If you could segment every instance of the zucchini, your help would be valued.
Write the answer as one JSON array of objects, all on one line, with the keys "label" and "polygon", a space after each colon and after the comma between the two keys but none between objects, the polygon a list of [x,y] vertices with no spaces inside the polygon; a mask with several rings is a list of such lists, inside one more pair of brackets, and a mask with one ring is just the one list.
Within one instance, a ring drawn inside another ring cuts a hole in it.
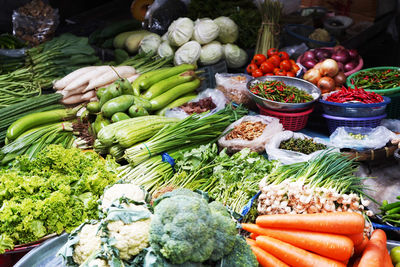
[{"label": "zucchini", "polygon": [[125,113],[121,112],[116,112],[118,113],[113,114],[111,118],[111,120],[113,123],[124,120],[129,119],[131,118]]},{"label": "zucchini", "polygon": [[121,95],[106,102],[101,108],[101,110],[105,117],[110,118],[112,117],[112,115],[118,112],[123,112],[129,109],[130,106],[134,104],[134,96],[130,95]]},{"label": "zucchini", "polygon": [[173,108],[178,107],[188,102],[197,97],[197,94],[193,93],[189,93],[177,99],[166,106],[162,109],[158,110],[155,115],[159,115],[164,116],[166,111]]}]

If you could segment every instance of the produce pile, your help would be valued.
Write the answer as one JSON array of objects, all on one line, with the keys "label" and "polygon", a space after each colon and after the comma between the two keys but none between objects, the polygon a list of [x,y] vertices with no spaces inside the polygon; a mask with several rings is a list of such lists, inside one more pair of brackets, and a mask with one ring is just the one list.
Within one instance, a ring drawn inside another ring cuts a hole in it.
[{"label": "produce pile", "polygon": [[[400,201],[394,202],[389,204],[388,201],[384,200],[380,209],[382,213],[384,222],[388,222],[396,226],[400,226]],[[399,196],[396,198],[400,200],[400,196]]]},{"label": "produce pile", "polygon": [[325,100],[330,102],[343,103],[349,103],[353,102],[358,103],[363,103],[367,104],[378,103],[385,101],[384,100],[382,96],[374,92],[366,92],[364,89],[360,88],[347,88],[343,86],[342,87],[339,91],[336,91],[330,94],[329,95]]},{"label": "produce pile", "polygon": [[358,72],[355,76],[352,77],[352,81],[354,84],[354,86],[360,87],[371,90],[389,89],[394,88],[400,86],[400,78],[399,80],[400,70],[398,69],[389,69],[381,70],[367,70]]},{"label": "produce pile", "polygon": [[319,150],[323,150],[327,148],[327,146],[323,144],[319,143],[316,143],[313,139],[309,138],[302,139],[298,138],[291,138],[287,140],[282,142],[281,143],[279,147],[279,148],[298,152],[302,153],[307,154],[307,155]]}]

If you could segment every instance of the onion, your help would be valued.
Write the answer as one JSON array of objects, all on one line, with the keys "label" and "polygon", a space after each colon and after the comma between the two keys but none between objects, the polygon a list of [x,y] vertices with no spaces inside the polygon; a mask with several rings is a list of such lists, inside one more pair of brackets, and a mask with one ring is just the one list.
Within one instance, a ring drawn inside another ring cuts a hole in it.
[{"label": "onion", "polygon": [[310,69],[314,67],[317,63],[317,61],[313,60],[308,60],[302,63],[302,65],[306,67],[308,69]]},{"label": "onion", "polygon": [[320,70],[321,66],[322,66],[322,62],[317,63],[314,67],[314,69]]},{"label": "onion", "polygon": [[351,61],[347,63],[344,66],[344,71],[347,72],[348,72],[354,69],[358,66],[359,63],[356,61]]},{"label": "onion", "polygon": [[315,60],[315,56],[314,52],[310,51],[308,51],[304,53],[302,57],[302,60],[306,61],[311,60]]},{"label": "onion", "polygon": [[321,78],[321,74],[319,70],[312,68],[305,73],[303,78],[308,81],[316,85]]},{"label": "onion", "polygon": [[335,82],[335,84],[338,88],[338,86],[342,86],[346,81],[346,75],[342,72],[338,72],[338,74],[333,77],[333,78]]},{"label": "onion", "polygon": [[336,61],[332,59],[327,59],[322,62],[322,63],[320,71],[323,76],[326,76],[333,77],[338,73],[339,69],[338,65]]},{"label": "onion", "polygon": [[336,52],[330,57],[334,60],[338,62],[340,62],[344,64],[348,62],[349,62],[350,58],[349,53],[345,50],[340,50]]},{"label": "onion", "polygon": [[331,57],[332,53],[327,49],[320,48],[315,50],[315,55],[317,59],[321,60],[326,59]]},{"label": "onion", "polygon": [[354,60],[354,59],[358,59],[358,54],[357,50],[353,49],[349,49],[348,52],[350,58]]},{"label": "onion", "polygon": [[344,64],[340,62],[337,62],[339,68],[340,69],[338,70],[343,72],[344,70]]},{"label": "onion", "polygon": [[331,91],[334,90],[335,86],[335,82],[332,78],[328,77],[323,77],[318,81],[317,86],[321,89],[321,93],[323,94]]},{"label": "onion", "polygon": [[334,53],[335,52],[339,50],[345,50],[345,47],[341,46],[342,45],[338,45],[334,47],[333,48]]}]

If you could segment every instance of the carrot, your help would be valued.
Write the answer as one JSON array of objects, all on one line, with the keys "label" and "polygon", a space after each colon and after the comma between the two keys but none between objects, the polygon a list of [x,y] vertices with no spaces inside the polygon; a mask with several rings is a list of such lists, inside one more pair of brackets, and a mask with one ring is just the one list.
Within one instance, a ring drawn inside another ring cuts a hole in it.
[{"label": "carrot", "polygon": [[357,255],[361,255],[366,247],[369,241],[368,237],[364,236],[363,239],[362,243],[354,247],[354,254]]},{"label": "carrot", "polygon": [[352,235],[347,235],[353,242],[354,246],[356,246],[362,243],[364,239],[364,234],[362,231],[361,233],[351,234]]},{"label": "carrot", "polygon": [[255,224],[249,224],[243,223],[241,227],[245,230],[258,235],[268,236],[290,244],[303,249],[314,252],[320,255],[340,261],[348,260],[353,254],[354,247],[353,243],[349,237],[335,234],[321,233],[298,230],[283,229],[263,228]]},{"label": "carrot", "polygon": [[256,246],[251,245],[251,249],[256,257],[259,263],[262,267],[288,267],[290,266],[286,264],[269,253],[260,248]]},{"label": "carrot", "polygon": [[364,219],[362,215],[354,212],[332,212],[330,213],[300,214],[287,214],[265,215],[259,216],[256,220],[257,225],[264,227],[269,227],[287,229],[296,229],[320,232],[343,234],[354,234],[363,232],[364,226]]},{"label": "carrot", "polygon": [[246,241],[248,245],[253,246],[257,246],[256,243],[256,241],[252,239],[248,238],[246,238]]},{"label": "carrot", "polygon": [[393,264],[389,253],[387,249],[386,248],[384,255],[384,263],[383,267],[393,267]]},{"label": "carrot", "polygon": [[359,265],[361,267],[383,267],[384,265],[384,261],[386,249],[386,235],[384,231],[380,229],[376,229],[372,234],[371,238],[368,243],[362,255]]},{"label": "carrot", "polygon": [[250,238],[255,240],[258,235],[254,233],[251,233],[250,236]]},{"label": "carrot", "polygon": [[343,263],[327,258],[318,255],[296,247],[287,243],[281,241],[277,239],[265,236],[258,236],[256,239],[257,246],[270,253],[287,264],[291,266],[302,267],[322,267],[320,266],[327,267],[333,266],[338,267],[346,267]]}]

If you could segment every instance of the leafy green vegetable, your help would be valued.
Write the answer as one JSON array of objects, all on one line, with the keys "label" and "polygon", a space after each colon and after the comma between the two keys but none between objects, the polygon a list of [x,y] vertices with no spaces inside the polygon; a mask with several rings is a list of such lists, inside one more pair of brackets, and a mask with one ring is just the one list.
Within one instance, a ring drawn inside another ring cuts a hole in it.
[{"label": "leafy green vegetable", "polygon": [[8,249],[13,249],[14,246],[13,241],[10,237],[4,234],[1,234],[0,237],[0,254],[2,254]]},{"label": "leafy green vegetable", "polygon": [[255,267],[259,266],[258,262],[255,256],[251,250],[249,245],[247,245],[247,244],[243,237],[239,236],[236,236],[236,238],[234,248],[232,252],[228,255],[220,260],[215,266],[218,267]]},{"label": "leafy green vegetable", "polygon": [[48,234],[72,230],[86,220],[97,218],[97,201],[102,194],[106,186],[113,183],[118,179],[115,172],[117,165],[112,159],[103,160],[95,153],[84,153],[77,149],[66,149],[56,145],[50,145],[43,151],[39,152],[36,159],[32,160],[25,156],[19,158],[11,169],[5,170],[0,170],[0,224],[0,234],[6,234],[11,238],[14,244],[19,244],[34,241]]}]

